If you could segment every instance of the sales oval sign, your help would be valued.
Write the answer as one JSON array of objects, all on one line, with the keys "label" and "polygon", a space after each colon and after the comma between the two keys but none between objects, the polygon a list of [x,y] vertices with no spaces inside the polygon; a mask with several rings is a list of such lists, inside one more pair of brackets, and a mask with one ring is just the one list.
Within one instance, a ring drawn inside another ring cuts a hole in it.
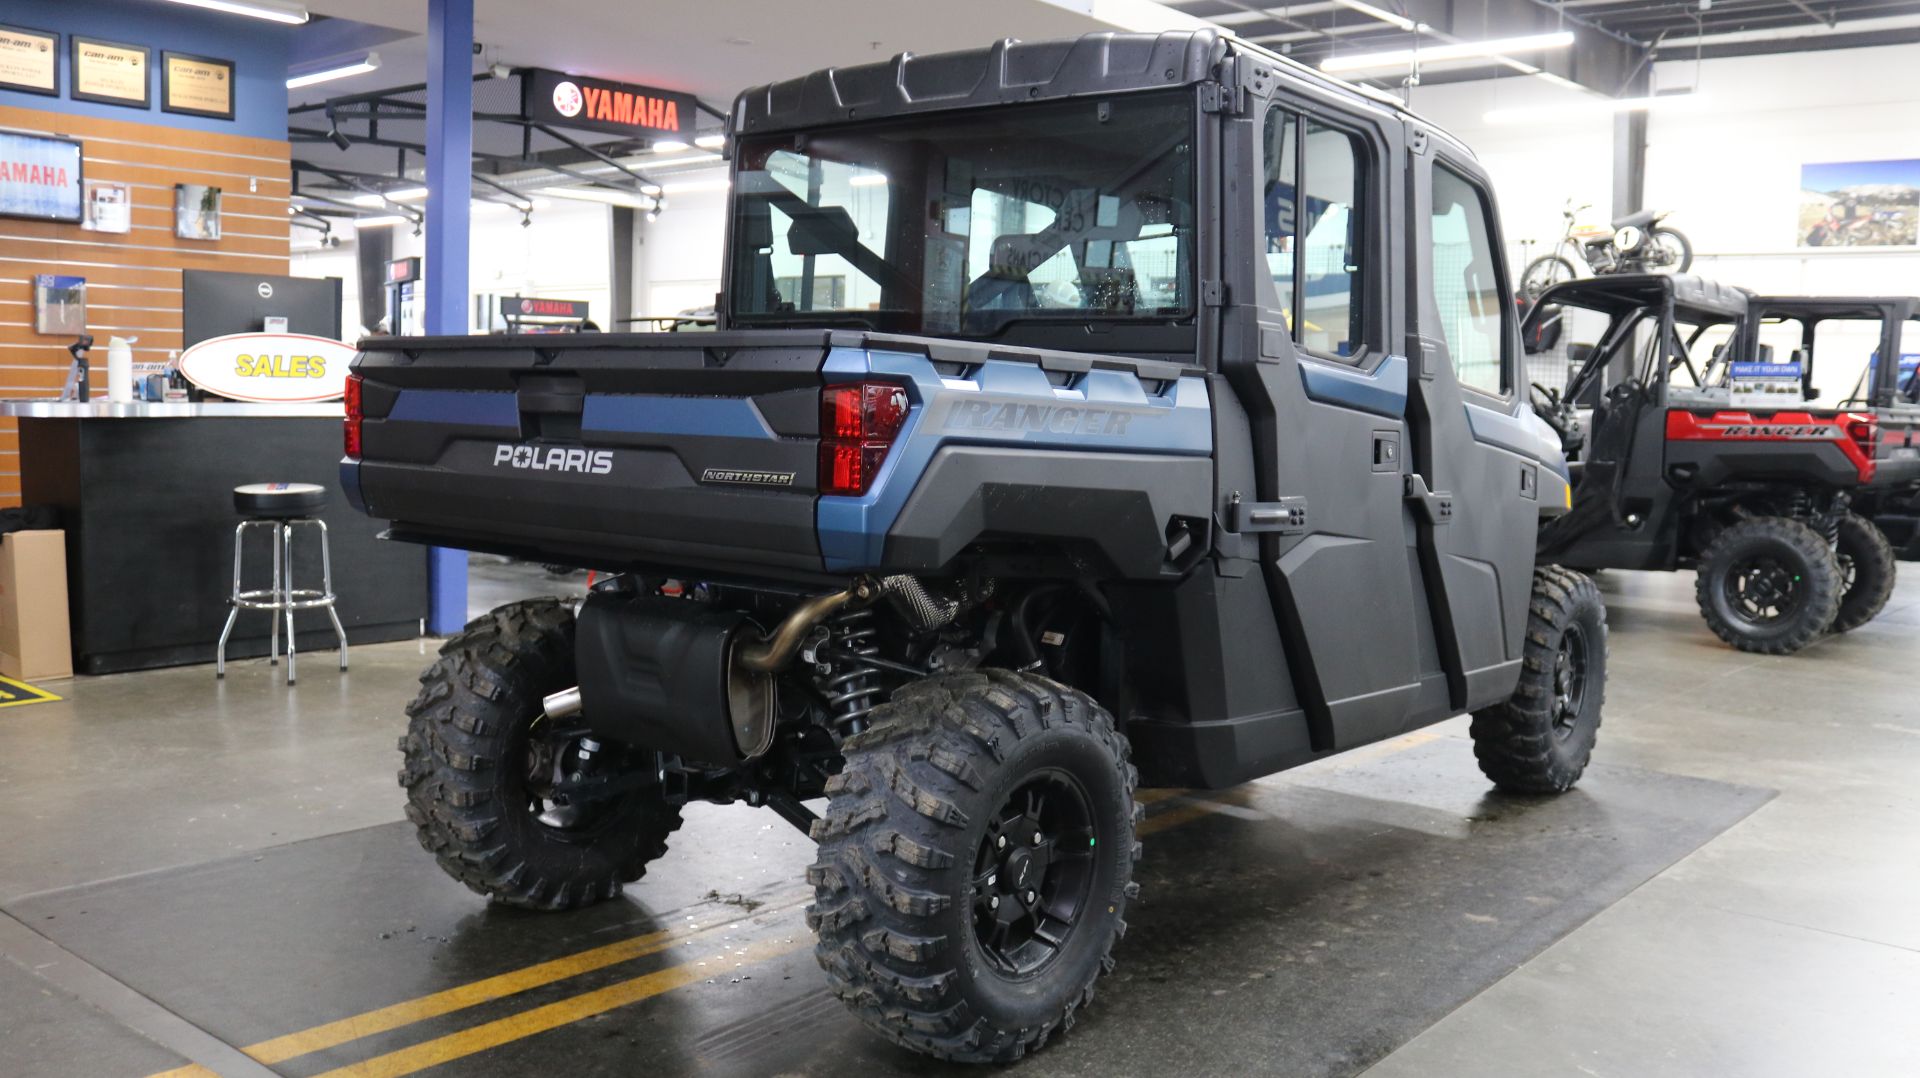
[{"label": "sales oval sign", "polygon": [[237,333],[209,339],[187,348],[180,357],[180,371],[187,380],[206,392],[241,401],[267,403],[311,403],[341,398],[355,347],[341,341],[303,334],[279,333]]}]

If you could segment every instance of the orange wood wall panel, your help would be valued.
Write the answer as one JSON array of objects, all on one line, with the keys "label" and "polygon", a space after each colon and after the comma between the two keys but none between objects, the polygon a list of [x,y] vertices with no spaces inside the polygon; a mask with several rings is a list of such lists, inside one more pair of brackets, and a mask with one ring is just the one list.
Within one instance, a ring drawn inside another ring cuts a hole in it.
[{"label": "orange wood wall panel", "polygon": [[[96,392],[103,392],[106,336],[136,337],[135,362],[155,362],[181,347],[180,282],[183,268],[285,275],[289,264],[290,145],[286,142],[179,129],[151,124],[0,106],[0,129],[81,139],[85,178],[129,184],[132,200],[130,233],[98,234],[76,225],[0,218],[0,398],[52,397],[67,378],[69,338],[36,334],[33,329],[31,278],[39,273],[79,276],[88,280],[88,330],[100,339],[94,351]],[[173,233],[173,185],[196,182],[222,188],[222,239],[210,242],[179,239]],[[0,418],[0,505],[18,505],[20,492],[18,441],[14,420]]]}]

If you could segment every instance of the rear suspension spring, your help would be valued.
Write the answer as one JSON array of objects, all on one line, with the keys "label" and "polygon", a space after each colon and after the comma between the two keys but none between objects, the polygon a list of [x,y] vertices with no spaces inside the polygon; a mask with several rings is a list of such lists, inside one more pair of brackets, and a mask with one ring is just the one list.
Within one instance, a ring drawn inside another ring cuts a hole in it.
[{"label": "rear suspension spring", "polygon": [[829,621],[830,638],[836,657],[830,661],[830,672],[818,678],[816,682],[832,713],[832,720],[842,736],[854,734],[863,729],[865,717],[881,702],[880,667],[864,661],[865,657],[879,654],[872,607],[841,612]]}]

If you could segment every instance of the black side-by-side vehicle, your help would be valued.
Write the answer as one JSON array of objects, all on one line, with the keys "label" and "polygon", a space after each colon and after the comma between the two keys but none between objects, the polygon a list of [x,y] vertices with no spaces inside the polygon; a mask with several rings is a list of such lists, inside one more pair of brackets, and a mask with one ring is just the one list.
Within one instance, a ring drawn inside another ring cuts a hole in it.
[{"label": "black side-by-side vehicle", "polygon": [[1481,769],[1504,790],[1565,791],[1586,767],[1600,719],[1607,660],[1604,608],[1585,576],[1535,564],[1535,531],[1569,504],[1563,454],[1519,384],[1519,334],[1489,182],[1465,147],[1412,114],[1259,48],[1203,31],[1019,44],[828,71],[742,93],[731,111],[732,186],[724,295],[713,332],[367,340],[351,381],[344,486],[395,537],[607,570],[581,607],[540,601],[496,610],[447,643],[411,708],[402,779],[421,840],[449,873],[500,902],[555,910],[613,896],[660,855],[690,801],[766,805],[819,840],[809,921],[831,986],[866,1024],[902,1045],[951,1060],[1013,1060],[1067,1028],[1112,960],[1135,889],[1140,785],[1226,787],[1467,712]]}]

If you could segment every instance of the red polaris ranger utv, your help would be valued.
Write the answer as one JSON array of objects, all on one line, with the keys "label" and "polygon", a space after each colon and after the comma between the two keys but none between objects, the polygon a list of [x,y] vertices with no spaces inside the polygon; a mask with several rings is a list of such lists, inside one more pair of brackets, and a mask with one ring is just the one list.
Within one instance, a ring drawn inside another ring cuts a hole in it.
[{"label": "red polaris ranger utv", "polygon": [[[1563,433],[1575,482],[1573,510],[1542,525],[1539,557],[1568,567],[1698,571],[1697,601],[1714,633],[1741,650],[1775,654],[1795,652],[1826,632],[1850,630],[1872,619],[1886,603],[1894,582],[1894,556],[1885,536],[1853,507],[1909,488],[1920,476],[1920,454],[1912,444],[1920,409],[1896,400],[1894,364],[1876,364],[1870,383],[1829,407],[1811,380],[1814,344],[1835,342],[1840,320],[1870,318],[1880,339],[1881,320],[1866,301],[1762,298],[1699,278],[1638,275],[1578,280],[1549,289],[1529,311],[1523,331],[1537,410]],[[1781,326],[1798,330],[1798,345],[1779,356]],[[1889,342],[1875,338],[1862,349],[1895,355]]]}]

